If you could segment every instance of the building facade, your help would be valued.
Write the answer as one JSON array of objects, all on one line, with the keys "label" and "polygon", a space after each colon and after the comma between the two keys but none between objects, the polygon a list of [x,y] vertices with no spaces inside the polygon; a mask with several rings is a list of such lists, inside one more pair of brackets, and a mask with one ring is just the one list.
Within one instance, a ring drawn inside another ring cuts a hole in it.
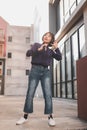
[{"label": "building facade", "polygon": [[26,52],[30,47],[33,41],[33,34],[32,27],[31,27],[13,26],[8,24],[1,16],[0,19],[0,94],[7,95],[25,95],[26,93],[27,88],[28,84],[28,77],[29,71],[31,67],[30,63],[31,61],[31,59],[26,57]]},{"label": "building facade", "polygon": [[56,97],[72,99],[77,99],[77,82],[76,65],[76,61],[81,58],[86,56],[87,54],[87,1],[85,0],[50,0],[49,3],[49,29],[50,31],[55,33],[55,39],[56,39],[58,43],[58,47],[60,48],[62,55],[62,60],[59,62],[58,63],[55,59],[53,62],[53,85],[52,83],[53,89],[53,96]]}]

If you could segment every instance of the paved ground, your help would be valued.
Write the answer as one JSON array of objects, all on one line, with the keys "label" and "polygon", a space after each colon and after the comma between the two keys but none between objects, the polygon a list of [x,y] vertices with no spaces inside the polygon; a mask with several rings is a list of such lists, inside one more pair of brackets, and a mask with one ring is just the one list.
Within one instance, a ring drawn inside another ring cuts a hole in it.
[{"label": "paved ground", "polygon": [[23,114],[22,110],[23,108],[25,97],[20,97],[4,96],[0,96],[0,130],[87,130],[87,122],[82,120],[78,119],[77,114],[77,102],[74,100],[55,99],[53,99],[54,109],[54,113],[56,124],[56,126],[54,127],[49,127],[48,124],[47,120],[47,116],[43,114],[44,109],[44,101],[43,99],[39,99],[35,98],[34,101],[34,113],[29,116],[29,121],[22,125],[16,125],[16,122]]}]

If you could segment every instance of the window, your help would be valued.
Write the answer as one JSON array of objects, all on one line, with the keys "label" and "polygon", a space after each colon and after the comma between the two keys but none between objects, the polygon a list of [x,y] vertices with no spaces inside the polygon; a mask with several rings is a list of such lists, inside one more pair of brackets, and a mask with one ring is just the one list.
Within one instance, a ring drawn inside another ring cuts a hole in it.
[{"label": "window", "polygon": [[12,36],[8,36],[8,42],[12,42]]},{"label": "window", "polygon": [[86,51],[85,42],[85,38],[84,25],[82,25],[79,29],[79,38],[80,50],[80,57],[82,57],[86,56]]},{"label": "window", "polygon": [[71,53],[70,44],[70,40],[69,39],[65,42],[66,52],[66,80],[71,80]]},{"label": "window", "polygon": [[2,57],[4,54],[4,45],[2,44],[0,44],[0,56]]},{"label": "window", "polygon": [[78,4],[82,1],[81,0],[77,0]]},{"label": "window", "polygon": [[61,75],[62,81],[65,81],[65,49],[64,44],[63,44],[60,49],[62,54],[61,67],[61,74],[62,76]]},{"label": "window", "polygon": [[30,37],[26,37],[26,43],[30,43]]},{"label": "window", "polygon": [[77,4],[77,1],[75,0],[64,0],[64,19],[65,23],[67,20],[76,8]]},{"label": "window", "polygon": [[68,98],[72,98],[72,87],[71,82],[68,82],[67,85],[67,96]]},{"label": "window", "polygon": [[60,49],[62,54],[61,67],[61,83],[62,81],[60,92],[61,97],[65,98],[66,97],[65,94],[66,96],[65,85],[65,45],[63,44]]},{"label": "window", "polygon": [[70,6],[71,8],[74,4],[76,0],[70,0]]},{"label": "window", "polygon": [[[53,88],[54,92],[53,90],[54,95],[56,95],[56,97],[59,97],[73,99],[77,99],[77,82],[76,67],[76,63],[78,59],[87,55],[86,50],[85,36],[84,25],[82,21],[82,24],[75,28],[74,33],[73,30],[71,35],[71,31],[70,29],[70,33],[68,33],[67,37],[63,37],[65,38],[60,41],[61,44],[59,44],[59,48],[62,54],[62,60],[60,62],[55,60],[54,59],[53,66]],[[75,1],[73,0],[72,4]]]},{"label": "window", "polygon": [[0,60],[0,65],[1,67],[2,63]]},{"label": "window", "polygon": [[11,76],[11,69],[7,69],[7,75]]},{"label": "window", "polygon": [[56,71],[57,75],[57,81],[59,84],[60,80],[60,62],[58,60],[57,65],[57,73]]},{"label": "window", "polygon": [[[59,15],[58,14],[60,14],[60,29],[62,27],[64,23],[64,19],[62,18],[64,18],[63,14],[64,16],[63,11],[63,1],[61,0],[59,4],[59,9],[57,9],[57,22],[58,25],[56,26],[59,26]],[[57,6],[57,8],[58,8],[58,7]]]},{"label": "window", "polygon": [[57,97],[61,97],[61,92],[60,94],[61,90],[60,83],[58,85],[57,92],[58,90],[57,95]]},{"label": "window", "polygon": [[69,8],[69,0],[64,0],[64,10],[65,14],[68,12]]},{"label": "window", "polygon": [[29,75],[30,71],[31,70],[26,70],[26,75]]},{"label": "window", "polygon": [[53,82],[56,83],[56,60],[54,58],[54,63],[53,67],[54,65],[53,70]]},{"label": "window", "polygon": [[8,54],[8,58],[12,58],[12,53],[9,52]]},{"label": "window", "polygon": [[71,36],[72,44],[72,53],[73,67],[73,78],[76,78],[76,61],[77,61],[79,57],[78,52],[78,41],[77,32],[76,32]]},{"label": "window", "polygon": [[64,0],[64,12],[65,22],[69,17],[69,0]]},{"label": "window", "polygon": [[70,14],[72,14],[76,7],[76,0],[70,0]]},{"label": "window", "polygon": [[65,85],[65,83],[62,83],[62,97],[65,98],[66,96]]}]

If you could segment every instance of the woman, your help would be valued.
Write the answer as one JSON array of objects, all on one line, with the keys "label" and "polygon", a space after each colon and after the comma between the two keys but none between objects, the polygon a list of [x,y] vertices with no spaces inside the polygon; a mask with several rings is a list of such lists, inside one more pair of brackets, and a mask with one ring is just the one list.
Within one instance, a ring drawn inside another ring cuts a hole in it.
[{"label": "woman", "polygon": [[36,43],[33,45],[31,49],[27,51],[26,56],[32,56],[31,65],[32,63],[31,71],[29,75],[29,80],[28,89],[25,102],[24,109],[24,116],[15,124],[19,125],[25,123],[28,119],[28,114],[33,112],[33,99],[35,92],[36,89],[38,85],[39,81],[41,81],[41,84],[44,98],[45,102],[45,105],[44,114],[48,114],[49,115],[48,118],[48,124],[51,126],[55,126],[55,122],[52,115],[53,111],[52,101],[51,84],[51,83],[50,66],[53,58],[55,58],[57,60],[61,60],[62,58],[60,51],[59,51],[57,42],[54,41],[54,35],[50,32],[48,32],[44,34],[42,38],[43,43],[42,44]]}]

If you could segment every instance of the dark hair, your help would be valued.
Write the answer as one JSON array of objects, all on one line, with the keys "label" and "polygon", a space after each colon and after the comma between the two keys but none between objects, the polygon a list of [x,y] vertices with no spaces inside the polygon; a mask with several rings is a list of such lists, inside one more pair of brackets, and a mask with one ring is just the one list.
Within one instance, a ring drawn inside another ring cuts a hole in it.
[{"label": "dark hair", "polygon": [[52,39],[51,38],[50,44],[54,44],[53,43],[55,39],[54,34],[50,32],[46,32],[42,37],[42,41],[44,37],[44,36],[49,33],[50,34]]}]

